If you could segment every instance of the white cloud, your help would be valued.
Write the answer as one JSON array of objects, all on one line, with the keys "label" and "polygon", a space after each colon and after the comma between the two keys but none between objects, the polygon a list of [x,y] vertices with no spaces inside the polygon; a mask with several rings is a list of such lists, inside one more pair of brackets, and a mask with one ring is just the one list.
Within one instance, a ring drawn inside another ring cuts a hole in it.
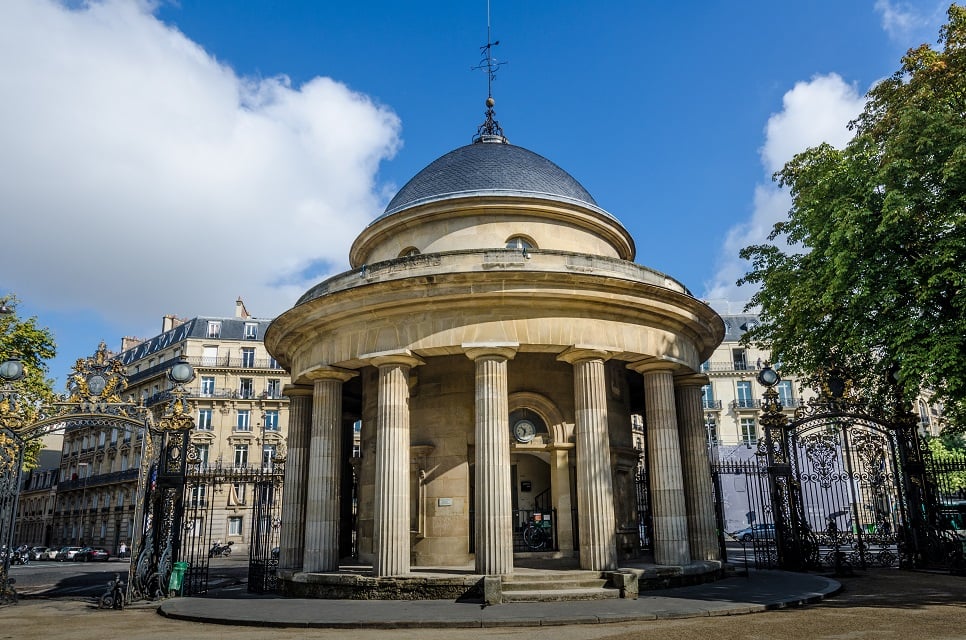
[{"label": "white cloud", "polygon": [[262,318],[279,313],[326,272],[342,271],[352,239],[381,208],[383,188],[374,182],[380,161],[393,156],[399,145],[400,120],[389,109],[329,78],[318,77],[296,88],[285,78],[241,78],[175,29],[156,20],[148,3],[114,0],[86,3],[75,10],[49,0],[2,0],[0,6],[0,204],[2,208],[3,264],[0,282],[36,307],[93,309],[123,324],[171,313],[223,315],[230,312],[235,297],[242,294],[249,309]]},{"label": "white cloud", "polygon": [[949,3],[944,0],[940,2],[927,2],[925,7],[923,3],[897,2],[890,0],[876,0],[874,7],[881,17],[881,26],[891,39],[908,47],[915,46],[921,41],[934,41],[937,34],[934,27],[937,22],[941,22],[945,9]]},{"label": "white cloud", "polygon": [[[815,77],[807,82],[800,82],[784,95],[782,111],[771,115],[765,128],[765,141],[760,151],[765,172],[769,178],[796,154],[810,147],[826,142],[838,148],[843,148],[852,136],[846,125],[860,113],[864,105],[864,99],[853,86],[847,84],[836,74]],[[703,298],[717,308],[728,311],[727,302],[738,303],[748,299],[752,294],[748,286],[739,289],[735,283],[747,270],[748,265],[738,257],[740,249],[749,245],[764,242],[776,222],[785,218],[791,204],[789,194],[770,181],[756,185],[751,218],[730,229],[723,242],[714,277],[706,286]],[[736,312],[740,310],[741,304],[732,304],[729,311]]]}]

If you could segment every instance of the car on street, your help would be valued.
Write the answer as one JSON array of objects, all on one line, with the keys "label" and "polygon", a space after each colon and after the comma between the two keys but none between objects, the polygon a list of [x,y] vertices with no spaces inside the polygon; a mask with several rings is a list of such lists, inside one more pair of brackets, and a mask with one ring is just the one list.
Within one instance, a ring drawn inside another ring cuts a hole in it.
[{"label": "car on street", "polygon": [[42,546],[35,546],[30,549],[29,553],[30,559],[36,561],[49,559],[47,555],[48,547]]},{"label": "car on street", "polygon": [[743,529],[736,531],[730,534],[733,538],[741,542],[750,542],[754,540],[771,540],[775,538],[775,525],[772,523],[762,523],[752,525]]},{"label": "car on street", "polygon": [[57,553],[56,560],[61,561],[61,562],[66,561],[73,560],[75,555],[83,548],[76,546],[67,546],[61,548],[59,552]]},{"label": "car on street", "polygon": [[72,559],[75,561],[89,562],[87,561],[108,561],[110,556],[109,552],[105,549],[100,547],[84,547],[75,554]]},{"label": "car on street", "polygon": [[56,560],[60,552],[64,547],[49,547],[44,554],[43,560]]}]

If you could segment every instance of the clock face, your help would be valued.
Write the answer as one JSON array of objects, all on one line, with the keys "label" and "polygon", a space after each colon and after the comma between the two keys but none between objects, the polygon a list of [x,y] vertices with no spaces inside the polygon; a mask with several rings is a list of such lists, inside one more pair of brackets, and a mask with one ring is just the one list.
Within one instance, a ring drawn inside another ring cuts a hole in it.
[{"label": "clock face", "polygon": [[93,396],[99,396],[104,390],[107,384],[107,381],[105,377],[99,374],[94,374],[88,378],[87,382],[88,388]]},{"label": "clock face", "polygon": [[513,433],[516,440],[522,443],[527,443],[531,441],[536,434],[536,429],[534,424],[527,420],[518,420],[513,427]]}]

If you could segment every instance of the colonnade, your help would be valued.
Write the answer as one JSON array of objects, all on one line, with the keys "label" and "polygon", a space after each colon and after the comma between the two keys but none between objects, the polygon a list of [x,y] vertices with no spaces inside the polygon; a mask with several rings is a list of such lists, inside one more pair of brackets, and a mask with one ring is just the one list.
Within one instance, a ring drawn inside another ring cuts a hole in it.
[{"label": "colonnade", "polygon": [[[627,366],[643,376],[655,563],[662,565],[685,565],[694,560],[719,560],[700,388],[707,378],[694,374],[676,376],[674,364],[652,360]],[[313,385],[291,385],[284,390],[290,399],[289,445],[282,508],[280,568],[309,572],[338,571],[339,506],[342,435],[342,385],[357,373],[335,367],[319,367],[302,376]],[[475,506],[476,573],[487,575],[513,573],[513,531],[510,478],[510,433],[506,368],[520,346],[514,343],[462,344],[464,354],[475,364]],[[576,472],[580,568],[588,570],[614,570],[618,565],[608,422],[605,363],[612,354],[603,349],[572,347],[557,357],[574,368]],[[409,398],[409,370],[424,363],[408,351],[368,355],[368,362],[379,369],[376,426],[373,574],[378,577],[404,575],[410,572],[409,491],[410,435]]]}]

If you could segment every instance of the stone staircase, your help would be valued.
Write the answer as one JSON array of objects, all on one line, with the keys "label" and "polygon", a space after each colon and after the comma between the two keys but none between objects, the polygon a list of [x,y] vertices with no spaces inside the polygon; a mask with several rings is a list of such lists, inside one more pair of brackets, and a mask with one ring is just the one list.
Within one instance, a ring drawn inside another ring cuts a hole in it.
[{"label": "stone staircase", "polygon": [[542,571],[538,573],[515,573],[501,581],[500,587],[502,602],[545,602],[583,600],[601,600],[621,597],[621,589],[609,585],[609,579],[599,571],[566,571],[556,572]]}]

